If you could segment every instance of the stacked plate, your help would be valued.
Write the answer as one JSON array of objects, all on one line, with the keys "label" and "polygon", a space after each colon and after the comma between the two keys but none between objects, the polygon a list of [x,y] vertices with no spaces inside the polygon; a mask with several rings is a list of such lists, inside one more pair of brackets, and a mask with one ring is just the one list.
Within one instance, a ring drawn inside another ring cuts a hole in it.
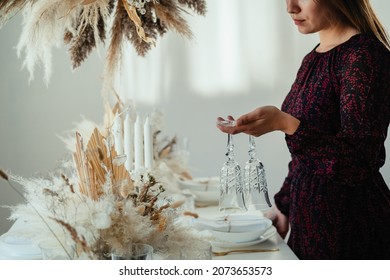
[{"label": "stacked plate", "polygon": [[42,255],[41,251],[38,246],[34,245],[29,239],[21,236],[8,234],[6,233],[0,237],[0,259],[9,260],[29,260],[42,259]]},{"label": "stacked plate", "polygon": [[183,178],[178,179],[178,184],[181,190],[187,193],[193,194],[195,199],[196,204],[201,205],[217,205],[219,201],[219,177],[201,177],[188,180],[190,179],[181,179]]},{"label": "stacked plate", "polygon": [[234,248],[250,246],[262,242],[266,240],[275,234],[276,230],[272,225],[272,221],[269,219],[261,216],[253,215],[233,215],[223,216],[213,219],[202,219],[200,218],[195,221],[195,227],[200,230],[209,230],[214,238],[213,245],[215,247],[221,247]]}]

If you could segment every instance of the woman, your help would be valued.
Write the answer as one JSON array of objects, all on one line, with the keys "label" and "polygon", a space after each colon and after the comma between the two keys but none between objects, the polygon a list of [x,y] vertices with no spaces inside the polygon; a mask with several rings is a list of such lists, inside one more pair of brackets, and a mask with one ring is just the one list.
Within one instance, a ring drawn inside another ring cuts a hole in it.
[{"label": "woman", "polygon": [[274,197],[276,206],[270,214],[279,233],[284,237],[290,229],[288,243],[299,259],[390,259],[390,192],[379,171],[385,161],[385,150],[384,146],[390,119],[390,43],[385,31],[376,17],[368,0],[286,0],[287,10],[301,33],[306,34],[318,32],[320,42],[304,59],[293,84],[280,110],[273,106],[261,107],[237,119],[235,127],[217,126],[221,131],[234,134],[242,132],[256,136],[279,130],[286,133],[286,141],[292,156],[288,174],[281,189]]}]

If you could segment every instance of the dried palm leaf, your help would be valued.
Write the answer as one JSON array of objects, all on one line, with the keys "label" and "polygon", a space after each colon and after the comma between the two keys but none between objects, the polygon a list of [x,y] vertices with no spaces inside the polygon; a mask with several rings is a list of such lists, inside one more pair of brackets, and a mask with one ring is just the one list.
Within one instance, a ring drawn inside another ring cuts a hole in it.
[{"label": "dried palm leaf", "polygon": [[103,168],[103,166],[108,167],[106,168],[111,169],[111,161],[107,160],[107,148],[104,142],[104,138],[96,127],[90,138],[88,142],[86,153],[88,159],[96,175],[97,182],[100,187],[106,182],[106,172]]},{"label": "dried palm leaf", "polygon": [[74,154],[73,153],[73,157],[75,164],[75,165],[79,179],[79,188],[80,192],[88,196],[89,196],[89,188],[90,180],[89,175],[88,168],[86,164],[86,157],[84,149],[83,139],[79,133],[76,133],[76,150]]},{"label": "dried palm leaf", "polygon": [[117,164],[115,162],[117,155],[113,146],[107,145],[106,140],[96,127],[88,142],[86,149],[84,151],[83,141],[80,134],[76,134],[76,151],[74,154],[75,163],[79,178],[80,191],[94,200],[97,200],[104,192],[103,187],[107,182],[107,175],[109,175],[113,192],[121,196],[125,190],[131,191],[135,189],[131,178],[123,163]]}]

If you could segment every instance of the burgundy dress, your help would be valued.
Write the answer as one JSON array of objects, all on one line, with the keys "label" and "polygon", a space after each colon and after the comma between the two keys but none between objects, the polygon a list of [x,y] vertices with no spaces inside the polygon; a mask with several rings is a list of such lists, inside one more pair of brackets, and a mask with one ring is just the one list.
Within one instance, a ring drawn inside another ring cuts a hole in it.
[{"label": "burgundy dress", "polygon": [[299,127],[293,135],[286,135],[286,141],[292,157],[289,167],[289,172],[281,189],[275,196],[275,202],[281,212],[289,217],[291,228],[288,243],[299,259],[390,259],[390,191],[379,171],[385,161],[385,150],[384,145],[390,121],[390,52],[374,37],[360,34],[354,36],[344,43],[325,53],[319,53],[314,49],[304,58],[294,83],[282,106],[282,110],[298,118],[301,122]]}]

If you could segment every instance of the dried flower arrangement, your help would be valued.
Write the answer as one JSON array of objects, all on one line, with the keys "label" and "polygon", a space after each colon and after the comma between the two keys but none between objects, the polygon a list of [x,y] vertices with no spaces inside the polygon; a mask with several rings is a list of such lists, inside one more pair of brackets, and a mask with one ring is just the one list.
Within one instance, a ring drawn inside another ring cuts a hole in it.
[{"label": "dried flower arrangement", "polygon": [[[111,140],[109,130],[103,131],[96,125],[85,146],[81,133],[76,132],[76,146],[71,159],[65,160],[61,166],[47,178],[32,178],[28,179],[8,174],[0,169],[0,175],[13,188],[26,199],[27,203],[13,207],[11,219],[22,219],[28,229],[24,234],[38,244],[43,240],[52,239],[69,259],[109,259],[111,252],[126,253],[133,243],[145,243],[151,245],[162,258],[169,256],[179,256],[184,250],[187,258],[201,258],[210,243],[187,223],[180,222],[183,215],[178,210],[184,201],[176,201],[170,198],[169,191],[175,183],[171,178],[174,171],[172,149],[175,141],[171,140],[168,144],[156,143],[156,157],[160,167],[152,170],[143,170],[132,173],[127,171],[123,162],[119,160]],[[21,193],[13,186],[13,182],[23,185],[26,193]],[[158,142],[158,129],[154,140]],[[111,115],[112,111],[105,115]]]},{"label": "dried flower arrangement", "polygon": [[79,67],[99,43],[105,43],[109,29],[110,31],[110,43],[108,49],[106,70],[108,75],[112,76],[119,64],[123,46],[126,41],[131,42],[138,54],[144,56],[154,46],[158,36],[162,36],[169,30],[173,30],[190,39],[193,34],[182,14],[189,9],[200,15],[206,15],[206,5],[205,0],[1,0],[0,5],[0,27],[22,9],[24,17],[24,25],[20,40],[17,48],[18,54],[25,50],[24,65],[30,73],[30,79],[33,79],[34,66],[40,61],[44,66],[46,83],[48,83],[51,75],[51,47],[59,46],[62,40],[68,45],[73,68]]}]

